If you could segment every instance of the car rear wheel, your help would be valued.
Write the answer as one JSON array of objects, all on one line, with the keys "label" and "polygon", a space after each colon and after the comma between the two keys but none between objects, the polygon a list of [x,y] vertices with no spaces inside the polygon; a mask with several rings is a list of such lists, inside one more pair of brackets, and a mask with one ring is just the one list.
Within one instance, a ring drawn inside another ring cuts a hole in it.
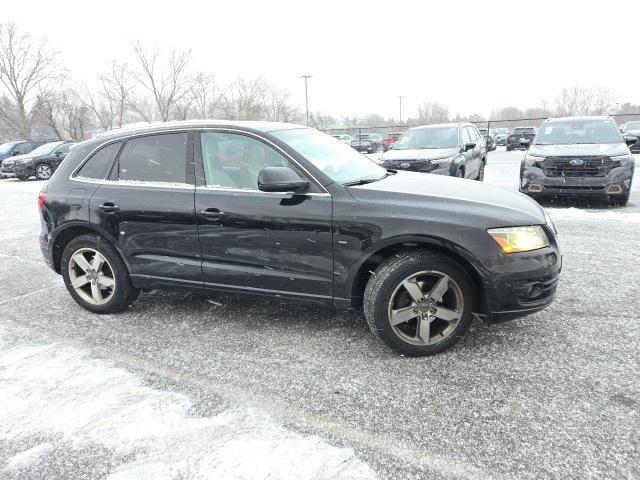
[{"label": "car rear wheel", "polygon": [[77,303],[85,309],[95,313],[113,313],[124,309],[137,298],[140,291],[132,286],[126,266],[111,244],[96,235],[82,235],[72,240],[63,251],[61,269],[66,288]]},{"label": "car rear wheel", "polygon": [[47,180],[52,176],[53,172],[53,170],[50,165],[42,163],[43,164],[38,164],[35,169],[35,175],[37,179],[42,180]]},{"label": "car rear wheel", "polygon": [[376,270],[367,283],[364,296],[364,313],[371,331],[390,347],[401,353],[412,356],[432,355],[448,349],[460,340],[470,325],[475,301],[475,293],[469,276],[459,264],[445,255],[423,251],[416,251],[396,255],[383,262]]}]

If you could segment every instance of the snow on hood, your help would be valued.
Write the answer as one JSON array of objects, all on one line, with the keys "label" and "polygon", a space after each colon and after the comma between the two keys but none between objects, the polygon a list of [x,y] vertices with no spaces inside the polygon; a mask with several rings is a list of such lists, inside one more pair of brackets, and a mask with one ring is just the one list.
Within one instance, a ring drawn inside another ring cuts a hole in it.
[{"label": "snow on hood", "polygon": [[[333,447],[320,438],[298,434],[281,426],[260,411],[239,408],[208,417],[189,416],[191,403],[187,395],[154,389],[144,384],[140,377],[102,361],[91,358],[83,351],[60,344],[47,345],[39,344],[21,345],[13,344],[6,333],[0,329],[0,441],[17,441],[47,435],[67,441],[78,447],[99,444],[129,459],[109,475],[110,480],[139,479],[257,479],[372,479],[376,476],[369,467],[357,458],[351,449]],[[54,451],[51,443],[43,442],[17,454],[8,460],[4,471],[28,467]]]},{"label": "snow on hood", "polygon": [[386,152],[380,157],[380,161],[391,160],[423,160],[443,158],[449,157],[458,154],[458,148],[447,148],[445,149],[413,149],[399,150],[391,149]]}]

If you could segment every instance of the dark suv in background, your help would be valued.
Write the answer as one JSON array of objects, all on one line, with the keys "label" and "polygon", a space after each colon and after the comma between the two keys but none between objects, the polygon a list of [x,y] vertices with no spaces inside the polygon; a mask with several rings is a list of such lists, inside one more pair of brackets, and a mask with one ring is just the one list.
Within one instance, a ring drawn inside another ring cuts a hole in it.
[{"label": "dark suv in background", "polygon": [[39,146],[49,142],[51,140],[18,140],[4,143],[0,145],[0,167],[4,160],[13,156],[21,155],[29,153],[35,148],[39,147]]},{"label": "dark suv in background", "polygon": [[48,180],[68,153],[74,142],[66,141],[58,141],[42,145],[29,153],[28,154],[14,157],[6,161],[11,166],[7,166],[7,171],[11,170],[14,175],[21,180],[26,180],[34,175],[39,180]]},{"label": "dark suv in background", "polygon": [[516,150],[527,150],[534,139],[538,132],[537,127],[530,126],[532,127],[515,127],[507,137],[505,143],[507,151]]},{"label": "dark suv in background", "polygon": [[[316,130],[290,124],[262,122],[180,122],[112,132],[74,147],[38,196],[41,219],[40,247],[48,264],[61,275],[70,294],[83,308],[96,313],[111,313],[127,307],[143,289],[178,288],[199,292],[221,292],[298,299],[341,308],[362,307],[371,331],[392,347],[411,356],[438,353],[460,340],[475,314],[490,321],[513,318],[546,308],[553,300],[561,265],[554,227],[544,209],[523,194],[460,179],[386,170],[336,139]],[[229,150],[240,158],[229,161]]]},{"label": "dark suv in background", "polygon": [[638,138],[630,136],[623,138],[616,127],[614,120],[609,117],[566,117],[546,120],[541,127],[540,131],[521,163],[520,180],[520,191],[533,197],[578,195],[595,196],[606,199],[612,204],[626,205],[629,198],[635,163],[628,146],[636,143]]},{"label": "dark suv in background", "polygon": [[409,129],[397,140],[392,149],[383,154],[379,160],[385,168],[468,178],[482,181],[484,177],[484,171],[486,163],[487,151],[484,139],[476,127],[469,123],[452,123],[421,126]]},{"label": "dark suv in background", "polygon": [[[625,138],[630,137],[640,138],[640,120],[636,121],[631,121],[627,122],[621,126],[620,130],[623,134]],[[640,153],[640,142],[635,142],[630,145],[630,149],[632,153]]]}]

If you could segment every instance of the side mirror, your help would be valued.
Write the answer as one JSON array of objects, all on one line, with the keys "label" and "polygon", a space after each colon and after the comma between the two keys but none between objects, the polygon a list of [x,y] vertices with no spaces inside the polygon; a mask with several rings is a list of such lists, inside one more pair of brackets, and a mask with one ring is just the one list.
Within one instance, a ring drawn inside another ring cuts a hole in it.
[{"label": "side mirror", "polygon": [[258,178],[258,189],[265,192],[297,192],[305,189],[309,187],[309,182],[303,179],[294,171],[288,167],[266,167],[260,171]]},{"label": "side mirror", "polygon": [[470,142],[471,143],[466,143],[464,147],[464,151],[467,151],[472,150],[476,147],[476,143]]},{"label": "side mirror", "polygon": [[632,136],[626,136],[624,137],[626,145],[629,146],[633,145],[638,141],[638,137]]},{"label": "side mirror", "polygon": [[20,154],[20,152],[16,150],[13,150],[11,153],[12,156],[15,156]]}]

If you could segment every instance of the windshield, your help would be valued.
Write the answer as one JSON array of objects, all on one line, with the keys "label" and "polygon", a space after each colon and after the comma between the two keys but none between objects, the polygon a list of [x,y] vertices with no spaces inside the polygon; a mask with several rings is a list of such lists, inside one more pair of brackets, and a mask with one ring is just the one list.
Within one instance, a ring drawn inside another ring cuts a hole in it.
[{"label": "windshield", "polygon": [[1,145],[0,146],[0,154],[8,154],[16,144],[16,142],[8,142]]},{"label": "windshield", "polygon": [[508,129],[506,128],[497,128],[493,130],[497,134],[504,134],[508,133]]},{"label": "windshield", "polygon": [[640,121],[633,121],[628,123],[625,129],[626,131],[631,130],[640,130]]},{"label": "windshield", "polygon": [[64,142],[52,142],[43,145],[31,151],[29,155],[32,156],[46,155],[50,153],[56,148]]},{"label": "windshield", "polygon": [[410,130],[404,133],[394,145],[393,150],[422,149],[437,149],[454,148],[458,146],[458,131],[457,127],[432,127],[426,128]]},{"label": "windshield", "polygon": [[535,145],[541,145],[588,144],[613,144],[622,142],[619,132],[611,120],[605,119],[587,119],[583,120],[571,120],[546,123],[536,138]]},{"label": "windshield", "polygon": [[297,129],[276,131],[271,134],[280,139],[304,157],[316,167],[333,180],[340,183],[349,183],[361,180],[376,180],[385,176],[388,172],[367,157],[359,153],[351,147],[330,136],[313,129]]}]

